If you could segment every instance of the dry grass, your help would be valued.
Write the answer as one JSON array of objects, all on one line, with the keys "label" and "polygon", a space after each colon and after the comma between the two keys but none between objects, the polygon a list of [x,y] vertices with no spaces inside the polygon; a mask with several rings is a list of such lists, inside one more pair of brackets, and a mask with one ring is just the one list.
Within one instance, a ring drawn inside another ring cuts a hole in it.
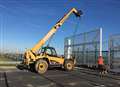
[{"label": "dry grass", "polygon": [[0,56],[0,61],[15,61],[11,58],[5,57],[4,56]]}]

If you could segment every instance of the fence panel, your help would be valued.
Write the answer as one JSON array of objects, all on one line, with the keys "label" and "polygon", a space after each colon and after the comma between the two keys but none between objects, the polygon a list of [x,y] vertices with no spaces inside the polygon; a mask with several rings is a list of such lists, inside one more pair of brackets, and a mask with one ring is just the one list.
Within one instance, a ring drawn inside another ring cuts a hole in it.
[{"label": "fence panel", "polygon": [[75,58],[76,58],[77,62],[77,65],[83,65],[92,66],[97,64],[97,60],[99,53],[100,45],[99,47],[100,41],[100,31],[99,29],[97,30],[92,31],[79,34],[65,38],[65,42],[64,49],[65,51],[64,52],[65,58],[68,58],[69,60],[70,56],[71,56]]},{"label": "fence panel", "polygon": [[120,34],[118,35],[112,35],[109,40],[109,45],[110,59],[110,67],[113,69],[118,69],[120,72]]}]

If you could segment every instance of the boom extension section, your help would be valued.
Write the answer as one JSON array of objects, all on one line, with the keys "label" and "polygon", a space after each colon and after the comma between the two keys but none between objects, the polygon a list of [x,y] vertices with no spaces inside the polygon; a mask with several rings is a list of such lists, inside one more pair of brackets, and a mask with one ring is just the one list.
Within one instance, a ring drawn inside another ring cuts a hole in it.
[{"label": "boom extension section", "polygon": [[71,14],[72,13],[74,13],[76,17],[80,17],[81,13],[81,11],[78,11],[74,8],[72,8],[69,12],[60,19],[51,29],[44,37],[44,38],[39,41],[31,50],[33,51],[31,52],[35,52],[34,53],[42,47],[45,43],[57,30],[65,21]]}]

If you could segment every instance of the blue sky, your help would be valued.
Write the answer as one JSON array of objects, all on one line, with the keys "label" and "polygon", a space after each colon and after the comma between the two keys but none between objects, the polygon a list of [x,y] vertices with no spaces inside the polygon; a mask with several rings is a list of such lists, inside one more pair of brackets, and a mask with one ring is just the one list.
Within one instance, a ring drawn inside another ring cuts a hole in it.
[{"label": "blue sky", "polygon": [[48,32],[51,28],[70,8],[74,7],[83,11],[83,15],[81,19],[82,20],[77,20],[72,14],[70,17],[58,31],[54,37],[51,43],[51,45],[55,47],[57,51],[61,54],[64,52],[64,38],[68,36],[72,35],[77,23],[79,22],[77,33],[81,33],[93,30],[98,28],[101,27],[103,28],[103,39],[104,41],[108,40],[109,35],[113,34],[120,33],[120,1],[118,0],[0,0],[0,39],[1,45],[0,49],[5,50],[14,50],[18,49],[22,51],[26,48],[31,48]]}]

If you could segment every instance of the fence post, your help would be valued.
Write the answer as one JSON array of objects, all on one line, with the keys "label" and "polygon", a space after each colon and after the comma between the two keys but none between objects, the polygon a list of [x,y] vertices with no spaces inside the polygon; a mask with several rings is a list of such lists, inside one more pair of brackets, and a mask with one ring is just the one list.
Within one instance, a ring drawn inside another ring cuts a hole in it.
[{"label": "fence post", "polygon": [[100,28],[100,55],[102,58],[102,28]]}]

